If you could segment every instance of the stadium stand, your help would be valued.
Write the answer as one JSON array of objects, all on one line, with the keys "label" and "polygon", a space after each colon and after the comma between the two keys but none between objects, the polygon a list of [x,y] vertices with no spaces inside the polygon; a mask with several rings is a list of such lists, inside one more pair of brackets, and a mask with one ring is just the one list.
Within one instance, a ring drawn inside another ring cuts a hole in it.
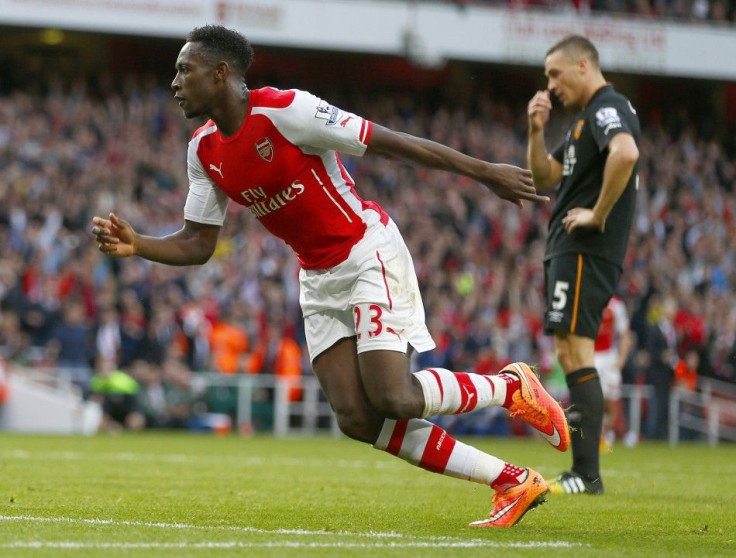
[{"label": "stadium stand", "polygon": [[[217,371],[210,347],[210,330],[236,302],[247,310],[238,318],[252,348],[259,346],[270,324],[301,345],[303,373],[309,375],[298,304],[297,263],[283,243],[269,236],[247,212],[232,210],[214,260],[202,268],[169,268],[136,260],[110,260],[99,254],[87,235],[90,217],[115,209],[143,233],[164,234],[178,229],[186,191],[185,147],[196,123],[183,120],[163,77],[109,73],[90,75],[39,72],[3,73],[0,100],[0,352],[10,366],[48,369],[69,368],[58,348],[60,317],[72,307],[82,312],[84,327],[73,332],[91,346],[90,370],[97,354],[114,355],[120,367],[134,373],[140,361],[159,367],[168,359],[176,358],[196,374]],[[393,161],[346,158],[345,165],[358,182],[363,198],[379,200],[399,224],[412,251],[437,349],[421,357],[423,364],[491,372],[512,361],[540,362],[544,374],[554,369],[548,340],[541,333],[542,254],[549,207],[537,206],[514,211],[470,181],[451,184],[449,175],[410,168]],[[723,122],[698,105],[669,101],[665,111],[651,100],[644,111],[639,206],[621,287],[638,341],[628,371],[627,383],[646,384],[648,328],[658,319],[661,300],[668,295],[679,302],[674,322],[680,356],[693,349],[703,357],[697,374],[736,385],[736,198],[735,130],[733,120]],[[468,76],[491,68],[457,65],[429,74],[418,69],[408,85],[424,84],[414,93],[384,84],[368,93],[357,79],[349,89],[326,78],[318,93],[331,101],[393,128],[432,138],[484,159],[524,164],[525,98],[536,86],[530,73],[521,73],[515,90],[470,83]],[[284,87],[295,86],[277,66],[253,79]],[[82,371],[72,380],[84,385],[90,371]],[[443,89],[432,87],[437,80],[450,81]],[[233,402],[219,401],[232,412]],[[398,61],[385,62],[397,71]],[[279,58],[266,52],[269,63]]]},{"label": "stadium stand", "polygon": [[445,0],[457,5],[461,9],[470,5],[506,6],[518,10],[533,10],[587,14],[591,13],[600,14],[622,15],[650,19],[666,19],[682,22],[707,23],[717,25],[726,25],[735,21],[736,11],[734,2],[730,0],[510,0],[506,2],[498,0]]}]

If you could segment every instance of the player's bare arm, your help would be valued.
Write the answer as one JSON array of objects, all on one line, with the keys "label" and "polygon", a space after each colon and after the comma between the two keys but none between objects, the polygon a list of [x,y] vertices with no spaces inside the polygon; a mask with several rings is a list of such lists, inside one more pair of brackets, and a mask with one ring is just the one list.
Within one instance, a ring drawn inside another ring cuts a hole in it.
[{"label": "player's bare arm", "polygon": [[181,266],[188,265],[200,265],[206,263],[214,252],[220,230],[219,226],[201,224],[186,220],[183,228],[171,235],[159,238],[138,234],[127,222],[111,212],[108,218],[94,217],[92,221],[92,232],[101,252],[114,257],[127,257],[136,255],[148,260],[169,265]]},{"label": "player's bare arm", "polygon": [[633,137],[627,133],[619,133],[611,139],[608,146],[609,152],[604,169],[603,182],[601,192],[595,205],[592,209],[586,208],[572,208],[562,220],[566,232],[571,233],[579,228],[596,228],[603,233],[606,220],[611,210],[624,191],[639,157],[639,152]]},{"label": "player's bare arm", "polygon": [[457,173],[471,178],[483,184],[501,198],[522,207],[523,199],[536,202],[548,201],[548,197],[538,195],[534,186],[530,171],[513,165],[488,163],[461,153],[451,148],[433,141],[399,132],[375,124],[366,153],[374,154],[389,158],[395,158],[419,164],[426,167]]},{"label": "player's bare arm", "polygon": [[534,183],[537,189],[544,191],[553,188],[560,180],[562,176],[562,165],[547,152],[544,137],[544,129],[548,121],[552,106],[549,91],[537,91],[528,104],[527,112],[529,126],[527,152],[527,163],[532,173]]}]

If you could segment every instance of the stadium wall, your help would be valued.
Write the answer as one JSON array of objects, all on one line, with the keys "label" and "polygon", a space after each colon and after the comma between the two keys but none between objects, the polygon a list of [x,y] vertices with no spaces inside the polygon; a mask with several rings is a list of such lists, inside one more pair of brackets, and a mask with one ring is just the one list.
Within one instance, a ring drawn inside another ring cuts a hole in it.
[{"label": "stadium wall", "polygon": [[97,432],[102,418],[102,409],[98,403],[91,401],[84,401],[80,395],[69,389],[63,389],[35,381],[23,373],[12,373],[8,379],[8,390],[10,397],[0,407],[0,431],[27,432],[54,434],[83,434],[90,435]]},{"label": "stadium wall", "polygon": [[703,78],[736,81],[736,58],[723,56],[726,52],[736,52],[736,28],[705,25],[692,25],[597,15],[521,11],[485,6],[457,6],[450,4],[371,0],[269,0],[245,1],[187,0],[0,0],[0,25],[33,26],[145,36],[181,38],[193,27],[209,22],[241,29],[254,43],[262,45],[407,56],[417,64],[433,67],[442,66],[445,60],[462,60],[538,66],[548,46],[556,39],[570,32],[580,32],[592,37],[600,49],[603,66],[610,70],[631,73]]}]

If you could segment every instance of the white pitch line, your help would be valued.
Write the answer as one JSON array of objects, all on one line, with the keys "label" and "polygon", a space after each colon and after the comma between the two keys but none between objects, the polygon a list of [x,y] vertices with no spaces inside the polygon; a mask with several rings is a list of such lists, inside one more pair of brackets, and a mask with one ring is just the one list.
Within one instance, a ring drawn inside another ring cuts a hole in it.
[{"label": "white pitch line", "polygon": [[[255,467],[278,464],[298,468],[302,470],[308,467],[320,469],[326,466],[347,469],[375,469],[388,470],[405,468],[405,463],[400,460],[384,461],[354,460],[339,459],[329,460],[314,458],[274,458],[270,457],[233,455],[227,456],[214,455],[162,454],[120,452],[116,453],[88,453],[69,451],[47,452],[31,452],[19,449],[0,451],[0,458],[26,460],[24,459],[59,461],[110,461],[133,462],[153,462],[178,464],[205,463],[214,463],[219,466],[231,463],[240,466]],[[548,470],[543,464],[532,465],[535,470],[544,473]],[[607,470],[606,475],[616,475]]]},{"label": "white pitch line", "polygon": [[176,454],[124,453],[86,453],[69,451],[49,452],[30,452],[23,450],[0,451],[0,458],[22,460],[26,459],[60,461],[76,461],[80,460],[91,461],[154,462],[190,464],[194,462],[213,463],[221,464],[226,463],[233,463],[244,466],[254,466],[271,465],[275,463],[302,468],[309,466],[317,468],[323,467],[328,464],[333,467],[357,469],[369,468],[382,469],[402,466],[401,461],[392,462],[337,459],[333,460],[293,458],[269,458],[257,456],[242,456],[238,455],[224,456],[215,456]]},{"label": "white pitch line", "polygon": [[403,534],[374,532],[358,533],[339,531],[308,530],[296,529],[264,529],[248,526],[212,526],[165,522],[145,522],[122,520],[94,519],[57,517],[13,516],[1,515],[0,521],[38,522],[55,523],[66,523],[109,526],[134,527],[180,530],[207,530],[265,534],[294,535],[317,536],[354,536],[384,538],[402,538]]},{"label": "white pitch line", "polygon": [[180,523],[144,522],[117,520],[52,517],[13,516],[0,515],[0,521],[38,522],[83,524],[166,529],[224,531],[276,535],[317,536],[373,538],[378,539],[404,539],[400,542],[382,542],[366,543],[273,541],[261,543],[235,542],[161,543],[85,543],[72,541],[66,542],[28,542],[0,543],[0,548],[190,548],[221,548],[237,547],[242,548],[273,546],[278,547],[384,547],[471,547],[566,548],[582,546],[582,544],[563,541],[538,541],[501,543],[480,539],[466,539],[444,536],[424,536],[420,537],[398,533],[329,531],[294,529],[274,529],[270,530],[247,526],[208,526]]},{"label": "white pitch line", "polygon": [[503,542],[481,541],[433,542],[399,542],[349,543],[337,542],[333,543],[311,542],[278,541],[258,543],[251,543],[235,541],[221,542],[173,543],[144,542],[136,543],[129,542],[113,543],[87,543],[71,541],[39,542],[17,542],[0,544],[0,548],[15,549],[222,549],[245,548],[313,548],[378,549],[425,548],[568,548],[583,545],[575,543],[549,542]]}]

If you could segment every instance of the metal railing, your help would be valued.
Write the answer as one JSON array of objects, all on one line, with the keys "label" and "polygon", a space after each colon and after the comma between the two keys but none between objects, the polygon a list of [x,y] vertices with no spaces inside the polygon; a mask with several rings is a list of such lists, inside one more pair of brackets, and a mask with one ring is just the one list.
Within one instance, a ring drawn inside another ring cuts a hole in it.
[{"label": "metal railing", "polygon": [[[266,390],[268,399],[272,407],[272,424],[273,434],[277,436],[314,435],[320,433],[326,433],[336,436],[340,433],[335,416],[330,406],[321,395],[321,388],[316,378],[310,375],[301,377],[299,386],[302,390],[302,395],[299,401],[290,401],[289,394],[294,385],[287,380],[270,374],[248,374],[226,375],[216,372],[193,373],[193,391],[198,392],[205,392],[210,388],[224,387],[234,389],[235,395],[234,425],[236,429],[252,426],[254,417],[254,404],[260,391]],[[75,382],[80,375],[78,370],[66,368],[27,368],[22,371],[23,375],[37,384],[43,385],[55,390],[61,394],[73,394],[81,396],[82,391]]]},{"label": "metal railing", "polygon": [[627,384],[621,385],[621,399],[629,399],[628,410],[628,430],[636,435],[637,439],[641,437],[642,429],[642,414],[643,402],[652,397],[654,392],[653,388],[649,385]]},{"label": "metal railing", "polygon": [[[210,388],[225,387],[234,389],[235,403],[233,419],[237,428],[254,424],[254,405],[257,400],[262,399],[264,390],[267,396],[270,427],[275,436],[285,436],[327,434],[335,436],[340,434],[336,418],[329,404],[322,394],[320,385],[314,376],[307,375],[300,377],[301,399],[291,402],[289,395],[294,386],[289,380],[268,374],[252,375],[248,374],[226,375],[215,372],[194,373],[193,378],[198,391],[204,392]],[[698,391],[687,390],[681,387],[673,387],[670,393],[668,415],[668,442],[674,446],[681,441],[683,430],[690,430],[703,436],[711,446],[716,446],[721,440],[736,441],[736,385],[710,378],[699,378]],[[628,430],[639,436],[643,431],[643,409],[654,394],[653,386],[645,385],[623,384],[621,388],[622,399],[628,401],[627,414]],[[67,369],[31,369],[23,371],[30,379],[65,392],[79,392],[73,381],[76,371]]]},{"label": "metal railing", "polygon": [[[289,392],[295,386],[287,380],[273,375],[253,375],[249,374],[225,375],[216,372],[196,373],[197,382],[203,382],[208,387],[228,387],[236,389],[236,408],[235,417],[236,427],[251,425],[253,421],[253,408],[254,396],[258,390],[269,390],[273,404],[273,432],[275,436],[313,435],[325,431],[335,436],[340,433],[335,416],[330,406],[321,395],[321,388],[315,376],[301,376],[299,387],[303,390],[301,401],[289,401]],[[325,421],[329,425],[325,428],[321,426]]]},{"label": "metal railing", "polygon": [[710,446],[715,447],[721,440],[736,441],[736,386],[728,383],[710,378],[698,378],[698,392],[675,386],[671,391],[669,403],[669,443],[673,446],[679,443],[681,435],[681,429],[685,428],[699,433],[705,436]]}]

